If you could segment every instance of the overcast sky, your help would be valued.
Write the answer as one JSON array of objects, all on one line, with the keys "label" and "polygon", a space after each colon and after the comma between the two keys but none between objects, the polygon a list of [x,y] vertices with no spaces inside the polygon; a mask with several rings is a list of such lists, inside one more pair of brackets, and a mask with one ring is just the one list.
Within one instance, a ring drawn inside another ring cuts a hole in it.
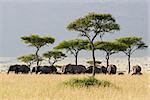
[{"label": "overcast sky", "polygon": [[[26,2],[15,0],[7,0],[4,2],[0,2],[0,56],[3,57],[15,57],[24,54],[32,53],[36,49],[32,48],[26,47],[26,45],[21,42],[20,37],[25,35],[29,35],[33,33],[42,34],[44,35],[49,34],[56,39],[55,43],[49,47],[46,47],[41,50],[41,52],[48,50],[59,43],[61,41],[67,39],[73,39],[77,37],[79,33],[75,32],[70,32],[66,29],[66,25],[70,22],[80,17],[89,13],[89,12],[104,13],[111,13],[116,19],[117,23],[121,25],[121,29],[120,31],[113,34],[108,34],[104,36],[105,41],[106,40],[112,40],[119,37],[126,36],[138,36],[143,37],[143,40],[148,44],[150,44],[148,39],[150,35],[148,35],[148,3],[145,1],[140,2],[139,0],[133,0],[131,3],[130,1],[126,2],[121,2],[121,0],[107,0],[104,2],[105,0],[99,0],[96,2],[85,2],[81,0],[81,2],[73,2],[70,0],[68,0],[69,2],[66,0],[62,0],[59,2],[57,2],[53,0],[43,0],[43,2],[39,0],[26,0]],[[143,50],[145,51],[140,51],[136,53],[136,56],[148,55],[148,50]],[[88,55],[88,53],[87,52],[83,52],[82,56]],[[16,2],[11,2],[11,1],[15,1]],[[100,1],[102,2],[97,2]]]}]

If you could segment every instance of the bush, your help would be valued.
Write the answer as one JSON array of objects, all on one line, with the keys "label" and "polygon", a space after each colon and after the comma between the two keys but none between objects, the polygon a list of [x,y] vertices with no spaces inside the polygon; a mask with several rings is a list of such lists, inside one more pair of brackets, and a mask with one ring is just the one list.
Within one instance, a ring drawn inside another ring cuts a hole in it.
[{"label": "bush", "polygon": [[87,77],[89,78],[77,79],[79,78],[74,78],[64,82],[64,83],[66,86],[77,87],[86,87],[93,86],[97,86],[100,87],[98,86],[104,87],[108,87],[112,84],[108,81],[102,80],[97,80],[96,78],[92,77]]}]

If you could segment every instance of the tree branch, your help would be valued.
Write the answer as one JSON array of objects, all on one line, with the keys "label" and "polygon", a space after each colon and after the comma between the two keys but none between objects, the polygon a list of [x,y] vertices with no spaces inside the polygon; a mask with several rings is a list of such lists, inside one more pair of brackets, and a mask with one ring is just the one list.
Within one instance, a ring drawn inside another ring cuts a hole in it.
[{"label": "tree branch", "polygon": [[136,48],[132,51],[131,52],[132,55],[137,49],[138,51],[138,47]]},{"label": "tree branch", "polygon": [[95,33],[95,34],[91,41],[93,42],[96,37],[98,34],[99,33]]}]

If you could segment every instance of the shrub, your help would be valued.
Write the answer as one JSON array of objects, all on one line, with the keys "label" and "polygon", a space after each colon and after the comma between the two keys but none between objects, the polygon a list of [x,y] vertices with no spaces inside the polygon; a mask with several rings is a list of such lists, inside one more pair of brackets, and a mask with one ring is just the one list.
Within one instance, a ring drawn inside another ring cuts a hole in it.
[{"label": "shrub", "polygon": [[97,80],[96,78],[92,77],[87,77],[89,78],[77,79],[79,78],[74,78],[64,82],[64,83],[66,86],[77,87],[86,87],[93,86],[97,86],[100,87],[98,86],[104,87],[108,87],[112,84],[108,81],[102,80]]}]

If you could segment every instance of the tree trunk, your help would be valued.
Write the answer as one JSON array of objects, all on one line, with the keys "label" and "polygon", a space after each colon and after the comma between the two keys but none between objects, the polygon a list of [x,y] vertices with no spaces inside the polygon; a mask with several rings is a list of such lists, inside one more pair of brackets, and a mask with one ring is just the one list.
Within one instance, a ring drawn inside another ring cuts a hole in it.
[{"label": "tree trunk", "polygon": [[108,69],[109,63],[109,57],[110,59],[109,54],[106,55],[106,57],[107,67]]},{"label": "tree trunk", "polygon": [[76,52],[75,57],[75,64],[77,67],[78,63],[78,52]]},{"label": "tree trunk", "polygon": [[[32,63],[30,62],[28,65],[29,68],[32,69],[30,68]],[[32,71],[30,70],[31,75],[32,73]]]},{"label": "tree trunk", "polygon": [[50,67],[52,65],[50,60],[52,59],[48,58],[48,63],[49,61]]},{"label": "tree trunk", "polygon": [[37,48],[36,52],[35,56],[36,54],[37,66],[35,68],[36,75],[38,73],[37,70],[38,65],[39,67],[39,58],[38,51],[39,53],[39,48]]},{"label": "tree trunk", "polygon": [[130,74],[131,65],[130,62],[130,55],[128,55],[128,74]]},{"label": "tree trunk", "polygon": [[93,63],[93,68],[92,72],[93,78],[95,75],[95,66],[96,68],[95,59],[95,50],[93,42],[92,44],[91,42],[92,46],[92,51]]}]

